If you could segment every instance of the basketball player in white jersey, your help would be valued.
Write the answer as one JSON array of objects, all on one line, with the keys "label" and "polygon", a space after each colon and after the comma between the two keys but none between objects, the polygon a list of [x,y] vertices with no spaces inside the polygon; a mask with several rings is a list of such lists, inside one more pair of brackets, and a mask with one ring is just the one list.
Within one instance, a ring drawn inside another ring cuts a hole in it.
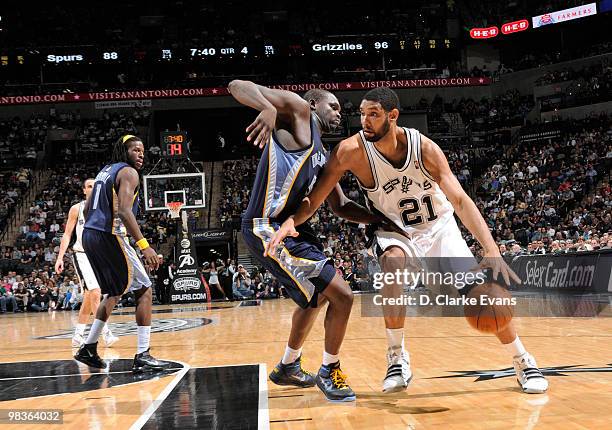
[{"label": "basketball player in white jersey", "polygon": [[[62,238],[58,255],[55,265],[55,269],[56,273],[61,274],[64,269],[64,256],[70,242],[72,234],[76,226],[76,240],[72,247],[74,252],[73,257],[73,263],[83,289],[83,301],[79,313],[78,320],[72,340],[72,347],[78,347],[85,341],[84,332],[90,315],[95,315],[101,300],[101,291],[94,273],[83,249],[82,242],[82,238],[83,228],[85,221],[83,212],[85,200],[73,205],[70,209],[64,234]],[[103,339],[108,348],[119,339],[112,334],[108,326],[105,326],[103,333]],[[86,198],[89,195],[95,182],[93,178],[84,180],[83,189]]]},{"label": "basketball player in white jersey", "polygon": [[[476,262],[461,234],[453,215],[455,213],[485,250],[480,267],[491,267],[494,280],[500,275],[508,285],[511,278],[520,283],[519,279],[503,261],[488,227],[475,204],[465,192],[451,170],[443,152],[435,143],[415,130],[396,126],[399,115],[399,98],[390,88],[379,87],[368,92],[360,104],[362,131],[341,142],[334,150],[311,194],[305,198],[294,216],[287,219],[270,242],[266,252],[271,252],[287,236],[298,236],[295,227],[311,217],[345,173],[349,170],[356,176],[369,202],[370,208],[394,224],[394,231],[377,230],[375,234],[373,250],[379,258],[383,272],[395,272],[399,270],[421,270],[413,264],[427,257],[455,257],[447,260],[453,264],[459,260],[474,259],[466,271],[476,266]],[[406,307],[398,306],[384,312],[388,343],[388,370],[383,382],[383,392],[390,393],[405,390],[412,377],[408,353],[405,348],[403,332]],[[526,393],[544,393],[548,387],[548,382],[537,367],[535,360],[525,349],[512,323],[496,335],[511,355],[519,384]],[[382,291],[384,297],[399,297],[403,290],[403,285],[390,285]]]}]

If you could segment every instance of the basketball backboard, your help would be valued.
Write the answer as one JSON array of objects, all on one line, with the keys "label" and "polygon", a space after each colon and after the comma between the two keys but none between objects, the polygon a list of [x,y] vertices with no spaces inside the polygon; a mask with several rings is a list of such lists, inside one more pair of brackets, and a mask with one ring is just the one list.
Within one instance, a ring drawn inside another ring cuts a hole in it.
[{"label": "basketball backboard", "polygon": [[145,210],[149,211],[160,210],[167,210],[166,205],[168,202],[177,201],[184,203],[183,209],[193,209],[205,207],[206,194],[205,189],[205,177],[204,173],[180,173],[178,174],[169,174],[147,175],[143,176],[144,182],[144,190]]}]

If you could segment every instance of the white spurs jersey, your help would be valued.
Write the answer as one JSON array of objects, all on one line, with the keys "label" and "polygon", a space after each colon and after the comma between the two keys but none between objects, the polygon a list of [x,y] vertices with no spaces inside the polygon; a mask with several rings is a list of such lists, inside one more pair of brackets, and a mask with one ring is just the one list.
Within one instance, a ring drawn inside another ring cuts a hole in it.
[{"label": "white spurs jersey", "polygon": [[370,209],[376,209],[408,234],[433,236],[453,217],[454,209],[438,185],[429,173],[424,169],[421,154],[421,136],[418,130],[403,128],[408,141],[406,160],[401,168],[395,168],[376,148],[372,142],[368,142],[361,130],[360,135],[365,148],[374,180],[374,188],[367,188],[360,184],[367,198],[367,202]]},{"label": "white spurs jersey", "polygon": [[82,236],[85,222],[84,215],[84,209],[85,201],[82,201],[79,205],[79,209],[77,221],[76,226],[76,240],[73,246],[73,251],[78,252],[85,252],[82,243]]}]

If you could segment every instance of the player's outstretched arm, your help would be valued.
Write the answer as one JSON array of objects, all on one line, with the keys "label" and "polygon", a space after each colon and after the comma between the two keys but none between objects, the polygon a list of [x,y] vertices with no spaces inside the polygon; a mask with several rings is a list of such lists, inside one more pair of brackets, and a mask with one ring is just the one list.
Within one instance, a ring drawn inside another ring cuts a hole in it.
[{"label": "player's outstretched arm", "polygon": [[368,223],[379,220],[364,208],[346,198],[342,192],[338,183],[346,171],[350,169],[352,160],[354,156],[354,146],[350,138],[343,141],[331,152],[330,157],[326,164],[311,193],[303,199],[301,204],[295,214],[287,219],[276,232],[266,247],[264,255],[272,254],[280,243],[288,236],[296,237],[300,234],[294,229],[305,222],[313,215],[327,198],[332,208],[338,215],[352,221]]},{"label": "player's outstretched arm", "polygon": [[277,115],[285,121],[292,124],[298,119],[309,119],[310,113],[310,109],[309,104],[295,93],[289,91],[273,89],[258,85],[250,81],[234,80],[228,84],[228,90],[235,99],[242,104],[253,108],[261,112],[252,124],[246,130],[248,134],[247,141],[253,141],[254,145],[263,148],[270,138],[271,134],[275,127]]},{"label": "player's outstretched arm", "polygon": [[346,197],[340,185],[337,183],[332,191],[326,199],[335,215],[352,222],[364,224],[369,224],[382,221],[380,218],[358,203]]},{"label": "player's outstretched arm", "polygon": [[438,145],[428,138],[421,135],[421,148],[424,167],[438,184],[450,202],[461,221],[483,247],[485,252],[483,264],[493,268],[493,276],[495,280],[500,272],[506,282],[510,285],[510,278],[520,284],[520,279],[503,261],[498,248],[483,217],[471,198],[467,195],[451,170],[445,155]]},{"label": "player's outstretched arm", "polygon": [[160,261],[156,252],[146,241],[140,230],[135,216],[132,211],[132,205],[135,191],[139,183],[139,177],[137,171],[130,167],[125,167],[119,171],[117,176],[118,192],[118,215],[124,224],[128,232],[136,241],[142,252],[145,263],[151,269],[155,270],[159,267]]},{"label": "player's outstretched arm", "polygon": [[55,265],[55,269],[56,273],[61,274],[64,269],[64,264],[63,260],[69,244],[70,240],[78,219],[79,207],[79,202],[70,208],[66,225],[60,244],[60,248],[58,254]]}]

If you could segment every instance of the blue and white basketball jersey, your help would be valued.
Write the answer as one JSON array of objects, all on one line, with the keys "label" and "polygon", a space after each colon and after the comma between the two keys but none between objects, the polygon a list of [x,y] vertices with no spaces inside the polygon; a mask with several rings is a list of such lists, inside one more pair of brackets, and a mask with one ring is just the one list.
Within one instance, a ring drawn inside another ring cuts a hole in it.
[{"label": "blue and white basketball jersey", "polygon": [[[120,170],[129,166],[127,163],[121,162],[105,166],[96,176],[86,221],[85,222],[85,228],[109,233],[119,236],[126,236],[127,232],[125,227],[118,215],[118,202],[116,178]],[[133,197],[132,210],[135,216],[137,215],[139,202],[137,186]]]},{"label": "blue and white basketball jersey", "polygon": [[288,151],[278,141],[274,132],[264,149],[258,167],[248,207],[242,221],[247,221],[262,218],[281,224],[287,217],[295,213],[302,201],[312,190],[321,169],[325,164],[327,159],[327,152],[323,146],[321,136],[315,123],[315,119],[311,115],[311,144],[305,149]]}]

